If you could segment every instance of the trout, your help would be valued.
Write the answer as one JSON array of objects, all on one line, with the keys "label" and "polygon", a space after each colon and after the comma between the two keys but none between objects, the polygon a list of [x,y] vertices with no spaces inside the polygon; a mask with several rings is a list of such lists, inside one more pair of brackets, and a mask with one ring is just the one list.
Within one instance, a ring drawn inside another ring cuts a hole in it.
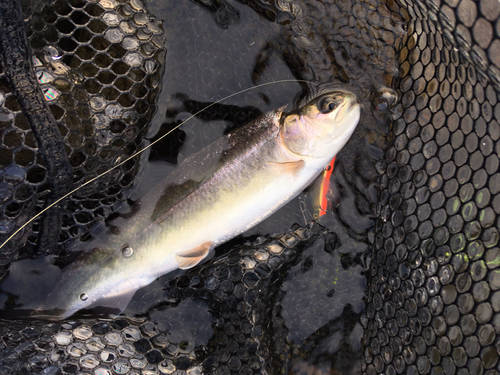
[{"label": "trout", "polygon": [[265,219],[299,194],[319,175],[347,142],[359,122],[361,108],[355,95],[349,91],[336,89],[318,96],[299,109],[286,113],[282,107],[267,113],[222,137],[185,160],[162,183],[163,193],[156,203],[152,214],[141,228],[125,235],[121,246],[112,250],[87,254],[65,268],[61,279],[32,316],[58,320],[67,318],[80,310],[98,307],[115,308],[121,313],[138,289],[152,283],[155,279],[176,269],[189,269],[203,261],[215,247],[244,232]]}]

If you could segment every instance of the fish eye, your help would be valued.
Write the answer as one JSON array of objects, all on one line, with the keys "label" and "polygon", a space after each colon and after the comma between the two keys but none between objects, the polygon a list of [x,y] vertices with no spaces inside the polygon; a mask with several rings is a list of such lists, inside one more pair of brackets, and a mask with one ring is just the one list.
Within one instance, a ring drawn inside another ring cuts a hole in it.
[{"label": "fish eye", "polygon": [[324,97],[318,102],[317,106],[320,112],[324,114],[330,113],[336,109],[338,105],[338,101],[336,101],[331,97]]}]

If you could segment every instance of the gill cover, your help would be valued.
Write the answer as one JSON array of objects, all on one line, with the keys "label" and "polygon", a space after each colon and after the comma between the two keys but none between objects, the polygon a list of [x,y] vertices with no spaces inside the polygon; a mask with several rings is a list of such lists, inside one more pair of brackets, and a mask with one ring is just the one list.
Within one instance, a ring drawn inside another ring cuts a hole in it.
[{"label": "gill cover", "polygon": [[337,90],[320,96],[313,100],[296,112],[292,112],[282,119],[282,125],[280,130],[282,141],[287,148],[297,155],[315,157],[323,157],[332,152],[328,148],[337,137],[341,144],[340,149],[345,143],[358,123],[360,115],[360,106],[355,95],[349,92]]}]

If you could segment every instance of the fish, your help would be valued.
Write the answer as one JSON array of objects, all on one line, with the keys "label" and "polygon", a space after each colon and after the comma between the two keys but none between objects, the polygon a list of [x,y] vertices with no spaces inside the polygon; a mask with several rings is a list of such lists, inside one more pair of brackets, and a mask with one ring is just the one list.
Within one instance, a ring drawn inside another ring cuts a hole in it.
[{"label": "fish", "polygon": [[194,267],[212,254],[214,248],[253,227],[293,199],[315,180],[351,137],[360,119],[361,107],[355,94],[348,90],[336,88],[318,95],[300,108],[285,112],[285,106],[273,110],[230,132],[186,159],[161,182],[163,194],[157,198],[150,217],[140,229],[130,231],[124,239],[122,245],[112,250],[98,250],[85,254],[63,270],[61,278],[47,296],[46,300],[32,313],[32,317],[62,321],[79,311],[103,307],[123,311],[137,290],[151,283],[159,277],[177,269],[185,270]]}]

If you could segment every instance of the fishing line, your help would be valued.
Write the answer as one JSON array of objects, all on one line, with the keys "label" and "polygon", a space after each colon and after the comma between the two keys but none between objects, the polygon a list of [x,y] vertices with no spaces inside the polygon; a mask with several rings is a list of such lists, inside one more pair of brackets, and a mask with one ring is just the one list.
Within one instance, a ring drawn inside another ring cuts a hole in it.
[{"label": "fishing line", "polygon": [[212,103],[190,116],[165,134],[142,149],[127,158],[111,168],[79,186],[55,201],[34,216],[19,228],[0,245],[0,249],[23,229],[32,222],[48,210],[83,187],[91,183],[115,169],[121,166],[127,162],[145,151],[177,129],[191,119],[212,106],[232,97],[254,89],[274,84],[296,82],[306,83],[315,85],[315,83],[300,79],[294,80],[282,80],[264,83],[248,88],[227,96]]}]

